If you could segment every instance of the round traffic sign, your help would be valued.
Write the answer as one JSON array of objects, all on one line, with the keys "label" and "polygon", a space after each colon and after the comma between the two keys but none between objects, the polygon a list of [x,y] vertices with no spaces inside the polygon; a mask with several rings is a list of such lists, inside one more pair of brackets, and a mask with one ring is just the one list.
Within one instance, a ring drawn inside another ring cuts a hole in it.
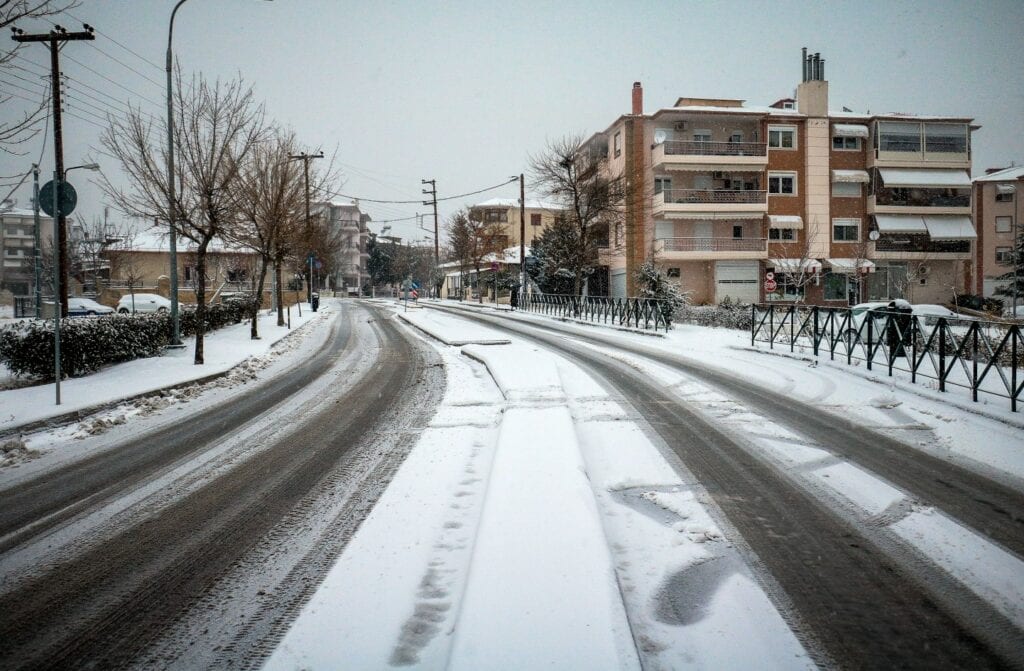
[{"label": "round traffic sign", "polygon": [[771,279],[767,279],[764,283],[764,288],[766,292],[774,292],[777,288],[777,284],[775,280]]},{"label": "round traffic sign", "polygon": [[[58,190],[58,198],[59,216],[69,216],[74,210],[77,203],[77,194],[74,188],[69,182],[61,181]],[[48,215],[52,217],[55,216],[53,209],[54,199],[54,182],[52,179],[42,187],[39,194],[40,208]]]}]

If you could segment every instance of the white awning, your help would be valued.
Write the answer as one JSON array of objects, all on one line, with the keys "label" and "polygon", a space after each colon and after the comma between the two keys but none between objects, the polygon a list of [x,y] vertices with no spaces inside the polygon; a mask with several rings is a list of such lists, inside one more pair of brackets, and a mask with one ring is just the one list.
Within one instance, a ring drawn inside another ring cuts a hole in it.
[{"label": "white awning", "polygon": [[965,170],[945,169],[894,169],[882,168],[880,172],[885,187],[953,187],[966,188],[971,186],[971,178]]},{"label": "white awning", "polygon": [[762,165],[724,164],[687,164],[667,163],[662,164],[662,168],[671,171],[704,172],[712,171],[716,172],[735,173],[762,173],[766,167]]},{"label": "white awning", "polygon": [[970,217],[966,216],[954,216],[928,215],[923,218],[932,240],[960,240],[977,238]]},{"label": "white awning", "polygon": [[1017,189],[1015,184],[996,184],[996,192],[999,194],[1011,194],[1015,193]]},{"label": "white awning", "polygon": [[770,228],[781,229],[803,229],[804,224],[802,219],[800,216],[790,215],[769,215],[770,224]]},{"label": "white awning", "polygon": [[869,174],[863,170],[832,170],[832,182],[847,183],[847,182],[858,183],[867,183],[871,180]]},{"label": "white awning", "polygon": [[856,124],[834,124],[832,127],[833,136],[846,137],[853,137],[868,138],[868,128],[866,125]]},{"label": "white awning", "polygon": [[822,267],[822,263],[816,259],[769,259],[767,263],[768,267],[773,267],[775,272],[780,273],[794,274],[805,273],[816,273],[821,271]]},{"label": "white awning", "polygon": [[843,258],[831,258],[825,260],[833,273],[851,274],[858,271],[863,272],[874,272],[875,265],[872,261],[865,259]]},{"label": "white awning", "polygon": [[928,230],[921,215],[874,215],[876,226],[880,233],[926,233]]},{"label": "white awning", "polygon": [[660,215],[662,217],[666,219],[681,220],[723,220],[746,219],[763,219],[764,214],[759,212],[679,212],[667,211]]}]

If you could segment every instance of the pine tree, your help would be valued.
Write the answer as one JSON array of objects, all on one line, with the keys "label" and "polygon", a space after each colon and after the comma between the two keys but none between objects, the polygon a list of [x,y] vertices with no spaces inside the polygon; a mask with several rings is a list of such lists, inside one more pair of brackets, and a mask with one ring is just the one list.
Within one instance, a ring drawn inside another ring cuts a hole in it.
[{"label": "pine tree", "polygon": [[1015,247],[1011,255],[1011,264],[1015,269],[1001,275],[996,279],[1006,281],[1005,285],[997,287],[994,292],[995,295],[1009,297],[1008,304],[1013,303],[1012,296],[1017,295],[1017,305],[1024,304],[1024,235],[1019,235]]},{"label": "pine tree", "polygon": [[654,263],[647,261],[640,268],[636,274],[637,285],[639,290],[638,297],[658,300],[662,301],[661,306],[662,313],[666,320],[671,324],[675,314],[689,303],[688,294],[682,290],[679,284],[668,279]]}]

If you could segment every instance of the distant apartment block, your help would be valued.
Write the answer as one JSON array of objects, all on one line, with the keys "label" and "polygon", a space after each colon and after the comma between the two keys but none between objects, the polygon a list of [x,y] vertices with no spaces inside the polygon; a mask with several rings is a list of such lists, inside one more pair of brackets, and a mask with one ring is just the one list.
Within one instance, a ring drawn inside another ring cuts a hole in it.
[{"label": "distant apartment block", "polygon": [[[521,210],[518,199],[507,199],[495,198],[470,206],[470,211],[484,222],[500,224],[503,233],[495,243],[496,251],[511,247],[520,247],[520,218]],[[536,237],[549,227],[562,212],[562,207],[556,204],[527,199],[525,205],[524,233],[525,246],[530,247]]]},{"label": "distant apartment block", "polygon": [[[34,292],[34,270],[35,228],[34,213],[30,210],[10,207],[6,209],[0,209],[0,290],[9,291],[16,296],[28,296]],[[44,214],[40,214],[41,249],[49,250],[52,238],[53,220]]]},{"label": "distant apartment block", "polygon": [[[838,307],[866,300],[907,298],[915,302],[943,302],[976,286],[970,179],[972,118],[862,113],[829,110],[828,82],[824,79],[824,60],[804,53],[803,77],[795,95],[765,107],[748,106],[736,99],[679,98],[673,106],[645,114],[641,83],[633,84],[632,110],[586,141],[589,152],[601,158],[608,173],[625,175],[627,186],[623,227],[613,233],[601,257],[612,296],[636,295],[633,273],[649,257],[671,277],[679,280],[695,302],[796,300]],[[765,291],[768,277],[775,283],[774,291]]]},{"label": "distant apartment block", "polygon": [[984,296],[993,296],[996,288],[1008,283],[997,278],[1012,271],[1012,252],[1016,243],[1024,233],[1024,206],[1021,201],[1024,190],[1024,167],[1012,167],[1000,170],[991,170],[985,175],[974,180],[974,197],[975,219],[978,231],[977,258],[977,282],[982,288]]},{"label": "distant apartment block", "polygon": [[325,286],[335,291],[357,293],[370,281],[367,265],[369,254],[367,247],[369,236],[367,225],[371,219],[369,215],[362,213],[357,202],[339,201],[316,203],[313,211],[326,217],[330,231],[340,236],[341,248],[332,263],[327,264],[327,270],[331,271],[324,281]]}]

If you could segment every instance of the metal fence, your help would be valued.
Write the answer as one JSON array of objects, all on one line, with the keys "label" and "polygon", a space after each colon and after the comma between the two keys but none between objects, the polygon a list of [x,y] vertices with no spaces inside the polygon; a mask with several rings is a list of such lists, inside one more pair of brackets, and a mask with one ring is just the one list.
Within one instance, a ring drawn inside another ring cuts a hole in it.
[{"label": "metal fence", "polygon": [[557,294],[527,293],[519,300],[519,307],[524,310],[537,313],[613,325],[656,331],[660,329],[667,331],[671,326],[671,307],[666,301],[643,298],[617,298],[589,296],[585,297]]},{"label": "metal fence", "polygon": [[1009,399],[1011,410],[1016,412],[1024,390],[1024,335],[1021,324],[930,316],[885,309],[878,309],[854,313],[851,309],[810,306],[762,304],[752,306],[751,345],[761,341],[773,348],[777,345],[789,345],[790,350],[810,348],[816,357],[824,350],[833,361],[838,357],[848,364],[864,364],[869,371],[882,366],[891,377],[894,371],[906,372],[915,383],[921,379],[934,381],[941,392],[952,386],[970,390],[973,402],[982,394]]},{"label": "metal fence", "polygon": [[14,299],[13,313],[15,318],[21,318],[36,317],[36,309],[34,299],[32,296],[16,296]]}]

